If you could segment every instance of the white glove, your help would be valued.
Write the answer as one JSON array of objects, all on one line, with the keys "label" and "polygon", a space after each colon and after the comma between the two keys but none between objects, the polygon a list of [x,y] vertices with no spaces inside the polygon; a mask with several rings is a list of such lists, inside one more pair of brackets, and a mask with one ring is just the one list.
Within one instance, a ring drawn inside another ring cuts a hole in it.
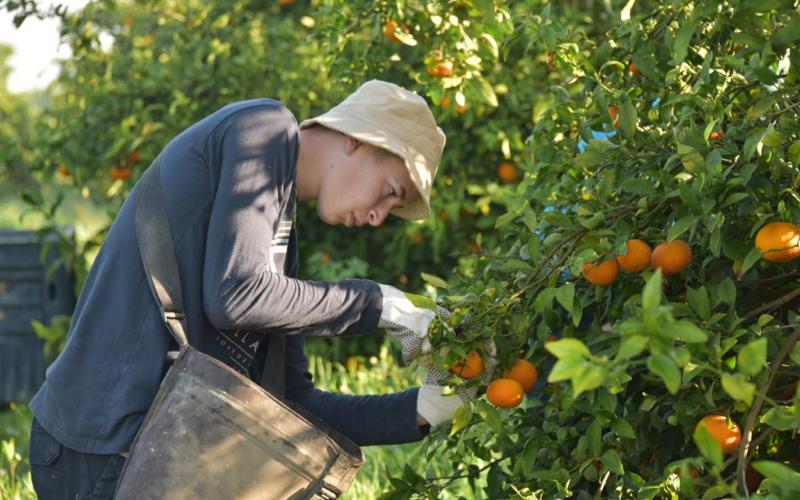
[{"label": "white glove", "polygon": [[[453,374],[444,372],[432,367],[428,371],[424,381],[418,392],[417,407],[417,413],[432,426],[436,426],[452,419],[459,407],[475,399],[479,386],[466,387],[462,386],[457,387],[454,394],[443,395],[443,381]],[[480,376],[481,381],[484,386],[488,385],[491,381],[493,373],[497,365],[496,354],[496,347],[492,339],[484,342],[482,355],[484,362],[484,369]]]},{"label": "white glove", "polygon": [[[431,346],[428,336],[428,327],[436,315],[432,310],[415,306],[401,290],[388,285],[379,284],[383,295],[383,308],[379,322],[377,327],[384,329],[401,344],[403,361],[407,364],[424,354],[431,353]],[[447,311],[439,307],[440,315],[447,315]]]}]

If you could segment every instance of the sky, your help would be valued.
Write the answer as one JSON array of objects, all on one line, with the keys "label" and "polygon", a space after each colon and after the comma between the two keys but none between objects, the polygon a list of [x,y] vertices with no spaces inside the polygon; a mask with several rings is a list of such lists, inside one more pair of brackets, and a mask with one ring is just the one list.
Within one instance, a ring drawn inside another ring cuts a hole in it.
[{"label": "sky", "polygon": [[[11,45],[14,49],[14,54],[9,61],[12,71],[7,83],[8,89],[13,93],[45,88],[58,75],[57,58],[68,57],[70,53],[68,47],[59,47],[58,33],[59,29],[59,22],[53,19],[39,20],[32,16],[26,20],[18,30],[13,23],[13,17],[4,10],[0,10],[0,44]],[[43,0],[38,3],[44,8],[57,4],[66,5],[69,10],[77,9],[86,4],[88,0],[61,0],[51,1]]]}]

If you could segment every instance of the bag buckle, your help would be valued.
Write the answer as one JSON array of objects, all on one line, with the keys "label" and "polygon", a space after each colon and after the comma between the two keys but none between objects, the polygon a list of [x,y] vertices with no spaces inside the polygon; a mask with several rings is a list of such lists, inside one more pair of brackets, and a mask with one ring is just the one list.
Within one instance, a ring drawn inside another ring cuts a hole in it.
[{"label": "bag buckle", "polygon": [[185,315],[181,312],[175,311],[165,311],[167,310],[163,311],[163,316],[166,321],[174,319],[179,320],[179,321],[185,319]]}]

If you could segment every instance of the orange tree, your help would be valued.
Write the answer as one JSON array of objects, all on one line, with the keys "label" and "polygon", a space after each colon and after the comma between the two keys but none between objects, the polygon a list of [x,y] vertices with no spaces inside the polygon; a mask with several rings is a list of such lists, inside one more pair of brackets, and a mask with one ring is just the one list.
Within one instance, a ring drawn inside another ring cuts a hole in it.
[{"label": "orange tree", "polygon": [[[112,214],[149,161],[178,130],[230,100],[266,95],[284,100],[300,119],[331,106],[368,77],[396,81],[428,98],[449,139],[435,188],[434,217],[420,224],[396,223],[364,236],[316,228],[311,210],[300,214],[307,277],[363,274],[415,290],[421,270],[447,278],[425,277],[456,323],[437,322],[433,341],[450,352],[433,360],[447,369],[492,338],[498,347],[499,377],[522,356],[538,366],[540,382],[516,408],[498,409],[482,398],[460,411],[453,424],[428,440],[427,458],[453,465],[448,477],[431,477],[423,465],[409,465],[402,476],[394,478],[388,496],[440,496],[453,481],[462,480],[480,497],[661,497],[671,495],[717,497],[753,491],[758,473],[768,478],[760,486],[779,498],[797,496],[797,362],[797,260],[771,262],[755,244],[756,233],[769,222],[800,222],[797,188],[800,153],[798,118],[798,2],[785,0],[547,2],[543,0],[419,2],[318,0],[285,6],[264,0],[203,3],[172,0],[145,4],[91,3],[81,14],[67,17],[64,33],[74,52],[53,92],[53,102],[28,161],[46,183],[62,163],[76,172],[71,180],[81,192],[106,200]],[[624,265],[606,287],[588,283],[581,272],[626,254],[630,239],[682,248],[675,254],[657,250],[659,270],[626,271]],[[131,179],[111,179],[111,167],[131,168]],[[710,414],[729,418],[711,427],[697,423]],[[479,384],[453,375],[452,384]]]}]

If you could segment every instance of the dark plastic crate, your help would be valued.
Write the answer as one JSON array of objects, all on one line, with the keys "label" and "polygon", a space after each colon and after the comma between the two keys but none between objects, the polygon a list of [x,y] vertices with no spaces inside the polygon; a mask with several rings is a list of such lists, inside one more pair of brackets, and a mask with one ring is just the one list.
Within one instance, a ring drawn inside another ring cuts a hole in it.
[{"label": "dark plastic crate", "polygon": [[[29,231],[0,231],[0,406],[15,401],[27,401],[33,396],[44,381],[46,362],[43,352],[43,342],[35,334],[31,321],[36,320],[48,325],[51,318],[58,315],[70,315],[75,307],[74,278],[63,265],[58,266],[50,276],[46,276],[46,271],[58,258],[57,235],[47,235],[43,242],[37,233]],[[44,242],[53,242],[44,263],[39,259]]]}]

